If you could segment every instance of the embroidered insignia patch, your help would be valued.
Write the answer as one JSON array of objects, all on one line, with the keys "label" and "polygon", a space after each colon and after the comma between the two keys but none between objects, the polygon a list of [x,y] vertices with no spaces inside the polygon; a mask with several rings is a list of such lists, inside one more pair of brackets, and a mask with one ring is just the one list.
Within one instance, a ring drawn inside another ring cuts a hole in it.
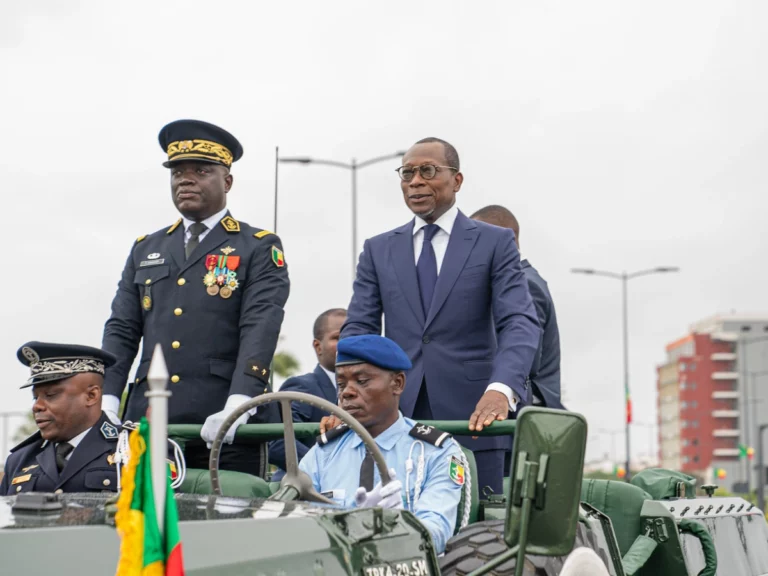
[{"label": "embroidered insignia patch", "polygon": [[38,467],[40,465],[35,464],[21,469],[22,472],[28,472],[28,471]]},{"label": "embroidered insignia patch", "polygon": [[227,232],[240,232],[240,227],[239,222],[230,216],[227,216],[220,221],[220,222]]},{"label": "embroidered insignia patch", "polygon": [[25,359],[34,364],[39,362],[39,356],[32,348],[28,347],[23,347],[22,351],[22,355],[23,355]]},{"label": "embroidered insignia patch", "polygon": [[142,299],[142,305],[144,310],[146,311],[150,311],[152,306],[152,301],[150,296],[149,295],[145,295]]},{"label": "embroidered insignia patch", "polygon": [[225,255],[229,255],[233,252],[237,250],[236,249],[231,247],[232,246],[228,246],[226,247],[221,249],[221,253],[222,251]]},{"label": "embroidered insignia patch", "polygon": [[109,422],[105,421],[100,428],[100,432],[101,432],[105,439],[114,439],[118,437],[118,431],[116,427]]},{"label": "embroidered insignia patch", "polygon": [[11,482],[12,485],[18,484],[30,480],[32,476],[31,474],[27,474],[22,476],[14,477]]},{"label": "embroidered insignia patch", "polygon": [[284,255],[282,251],[273,245],[271,248],[271,256],[272,260],[277,267],[280,268],[285,266]]},{"label": "embroidered insignia patch", "polygon": [[464,485],[465,481],[465,469],[463,463],[455,456],[451,456],[450,461],[449,472],[449,476],[451,480],[455,483],[460,486]]}]

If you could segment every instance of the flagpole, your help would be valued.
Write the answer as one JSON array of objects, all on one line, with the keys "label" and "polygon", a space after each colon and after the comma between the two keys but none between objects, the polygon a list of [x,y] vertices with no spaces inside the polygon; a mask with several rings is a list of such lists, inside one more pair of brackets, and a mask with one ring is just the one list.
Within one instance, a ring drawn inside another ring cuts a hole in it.
[{"label": "flagpole", "polygon": [[151,474],[156,513],[160,535],[164,537],[166,496],[167,484],[167,465],[166,461],[167,441],[168,401],[171,392],[167,390],[168,372],[161,345],[157,342],[147,376],[149,389],[144,395],[149,398],[150,416],[150,430]]}]

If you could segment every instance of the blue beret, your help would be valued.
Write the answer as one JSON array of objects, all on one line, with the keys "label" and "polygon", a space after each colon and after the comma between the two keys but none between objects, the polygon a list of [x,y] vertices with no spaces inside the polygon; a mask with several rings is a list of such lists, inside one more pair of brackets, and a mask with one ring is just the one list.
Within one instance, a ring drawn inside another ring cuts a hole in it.
[{"label": "blue beret", "polygon": [[364,363],[368,363],[383,369],[399,371],[409,370],[412,366],[411,362],[406,354],[399,345],[392,340],[378,335],[361,335],[349,337],[339,340],[337,347],[337,353],[336,366],[340,366]]},{"label": "blue beret", "polygon": [[17,356],[21,363],[29,367],[31,372],[30,377],[21,388],[42,384],[52,383],[82,373],[93,372],[104,376],[106,368],[116,363],[116,357],[108,351],[86,346],[39,342],[33,341],[25,344],[18,349]]}]

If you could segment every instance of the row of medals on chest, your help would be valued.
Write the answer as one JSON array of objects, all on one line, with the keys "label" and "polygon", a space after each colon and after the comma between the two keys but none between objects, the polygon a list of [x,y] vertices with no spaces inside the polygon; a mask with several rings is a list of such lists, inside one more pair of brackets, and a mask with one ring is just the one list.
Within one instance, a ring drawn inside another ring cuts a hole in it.
[{"label": "row of medals on chest", "polygon": [[219,255],[214,254],[206,257],[206,267],[208,271],[203,278],[203,282],[206,287],[206,291],[209,295],[214,296],[218,295],[225,299],[230,298],[232,294],[239,286],[239,282],[236,271],[240,262],[240,257],[227,254]]}]

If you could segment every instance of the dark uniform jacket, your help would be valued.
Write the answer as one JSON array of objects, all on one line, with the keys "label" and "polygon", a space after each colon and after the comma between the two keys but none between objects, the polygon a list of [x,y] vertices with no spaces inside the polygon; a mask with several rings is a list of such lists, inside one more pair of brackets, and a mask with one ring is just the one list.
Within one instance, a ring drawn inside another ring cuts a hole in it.
[{"label": "dark uniform jacket", "polygon": [[[117,355],[117,363],[106,370],[104,393],[121,397],[129,372],[143,337],[141,360],[131,386],[123,418],[138,422],[148,407],[146,376],[155,345],[161,343],[170,376],[169,423],[203,423],[208,416],[223,409],[228,395],[241,394],[254,397],[267,391],[272,360],[284,314],[283,308],[289,295],[289,280],[280,240],[276,235],[237,221],[228,214],[210,230],[187,260],[185,256],[184,229],[181,218],[173,225],[136,241],[127,260],[103,335],[102,348]],[[222,298],[223,289],[211,296],[204,282],[208,269],[209,255],[218,266],[220,257],[228,256],[227,266],[237,283],[228,298]],[[270,410],[261,408],[252,421],[275,420],[277,412],[276,405]]]},{"label": "dark uniform jacket", "polygon": [[116,465],[111,462],[111,457],[116,451],[118,436],[121,428],[113,425],[103,412],[101,417],[71,453],[65,467],[59,475],[56,463],[55,447],[53,443],[43,440],[39,431],[34,434],[12,449],[5,465],[5,471],[0,488],[0,495],[13,495],[24,492],[92,492],[109,491],[113,492],[117,490],[117,476]]},{"label": "dark uniform jacket", "polygon": [[522,260],[521,264],[523,272],[528,282],[528,288],[534,303],[542,331],[539,345],[530,376],[534,388],[534,392],[547,408],[564,409],[561,400],[560,365],[560,353],[559,332],[554,305],[547,283],[527,260]]},{"label": "dark uniform jacket", "polygon": [[[318,364],[313,372],[306,374],[289,378],[280,386],[280,392],[300,392],[319,397],[328,401],[335,405],[338,403],[337,390],[322,367]],[[292,402],[292,409],[293,421],[298,423],[319,422],[325,416],[329,416],[328,412],[307,404]],[[280,439],[270,443],[269,450],[270,462],[285,470],[285,449],[284,440]],[[315,443],[313,439],[297,440],[297,455],[299,462]],[[277,478],[273,475],[273,480]]]}]

